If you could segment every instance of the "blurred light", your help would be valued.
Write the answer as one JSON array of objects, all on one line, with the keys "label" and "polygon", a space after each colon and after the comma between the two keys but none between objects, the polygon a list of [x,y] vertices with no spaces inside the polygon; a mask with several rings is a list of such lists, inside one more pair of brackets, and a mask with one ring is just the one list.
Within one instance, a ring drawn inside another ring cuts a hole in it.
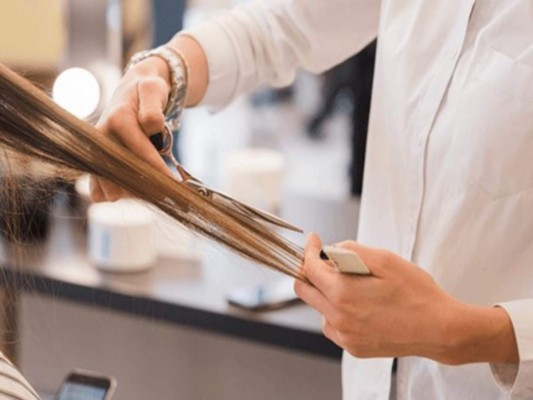
[{"label": "blurred light", "polygon": [[82,68],[71,68],[62,72],[57,78],[54,83],[52,91],[52,96],[56,103],[79,118],[86,118],[92,115],[96,110],[100,102],[101,92],[99,83],[95,76],[87,70]]}]

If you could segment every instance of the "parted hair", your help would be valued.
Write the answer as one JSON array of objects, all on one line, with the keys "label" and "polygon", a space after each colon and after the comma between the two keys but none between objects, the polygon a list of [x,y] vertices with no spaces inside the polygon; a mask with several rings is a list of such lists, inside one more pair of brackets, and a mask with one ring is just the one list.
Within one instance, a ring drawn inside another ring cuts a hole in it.
[{"label": "parted hair", "polygon": [[83,173],[88,173],[115,183],[132,195],[153,205],[196,233],[211,238],[249,259],[299,279],[306,279],[300,267],[302,262],[303,252],[301,248],[285,238],[268,226],[236,214],[229,214],[214,201],[195,192],[165,174],[100,132],[88,122],[80,120],[56,104],[47,94],[19,75],[0,63],[0,143],[9,153],[31,158],[51,167],[60,179],[71,180]]}]

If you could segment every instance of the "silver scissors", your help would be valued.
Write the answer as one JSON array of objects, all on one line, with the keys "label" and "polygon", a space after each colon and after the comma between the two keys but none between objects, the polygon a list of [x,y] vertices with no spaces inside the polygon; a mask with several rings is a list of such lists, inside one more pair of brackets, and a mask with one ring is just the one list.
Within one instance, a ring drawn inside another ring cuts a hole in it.
[{"label": "silver scissors", "polygon": [[181,183],[185,184],[191,189],[203,196],[209,198],[233,212],[261,223],[268,223],[294,232],[303,233],[303,230],[271,214],[246,204],[223,193],[209,188],[200,181],[192,176],[189,172],[185,170],[181,164],[177,161],[172,153],[173,141],[173,134],[169,126],[165,123],[165,128],[163,132],[151,136],[150,140],[154,146],[162,156],[168,159],[177,171],[181,179]]}]

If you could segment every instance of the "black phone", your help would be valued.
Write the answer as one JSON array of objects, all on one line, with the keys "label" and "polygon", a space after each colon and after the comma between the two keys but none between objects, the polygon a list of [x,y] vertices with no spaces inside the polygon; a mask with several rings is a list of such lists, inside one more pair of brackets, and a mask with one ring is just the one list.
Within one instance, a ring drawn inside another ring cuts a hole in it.
[{"label": "black phone", "polygon": [[54,400],[110,400],[114,393],[116,386],[115,378],[99,375],[91,372],[80,370],[75,370],[68,375],[63,382]]},{"label": "black phone", "polygon": [[255,311],[265,311],[279,309],[291,304],[297,303],[299,300],[293,289],[294,279],[283,279],[272,282],[245,288],[241,288],[233,290],[228,294],[227,299],[229,304],[245,309]]}]

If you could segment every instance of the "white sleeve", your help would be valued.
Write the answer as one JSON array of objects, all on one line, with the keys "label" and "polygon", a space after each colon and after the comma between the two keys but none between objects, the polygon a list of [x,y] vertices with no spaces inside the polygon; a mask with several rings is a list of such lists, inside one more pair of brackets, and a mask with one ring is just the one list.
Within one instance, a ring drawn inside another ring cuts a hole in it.
[{"label": "white sleeve", "polygon": [[301,67],[316,73],[324,71],[337,64],[357,52],[377,36],[380,6],[380,0],[257,0],[229,11],[223,12],[200,25],[182,33],[192,36],[200,43],[207,57],[209,72],[209,86],[202,102],[217,109],[225,106],[240,93],[247,92],[265,84],[280,86],[289,85],[293,80],[297,69]]},{"label": "white sleeve", "polygon": [[533,399],[533,299],[525,299],[498,304],[498,306],[504,308],[507,312],[511,319],[517,343],[519,355],[519,364],[491,364],[491,370],[496,381],[503,391],[509,393],[512,400]]}]

